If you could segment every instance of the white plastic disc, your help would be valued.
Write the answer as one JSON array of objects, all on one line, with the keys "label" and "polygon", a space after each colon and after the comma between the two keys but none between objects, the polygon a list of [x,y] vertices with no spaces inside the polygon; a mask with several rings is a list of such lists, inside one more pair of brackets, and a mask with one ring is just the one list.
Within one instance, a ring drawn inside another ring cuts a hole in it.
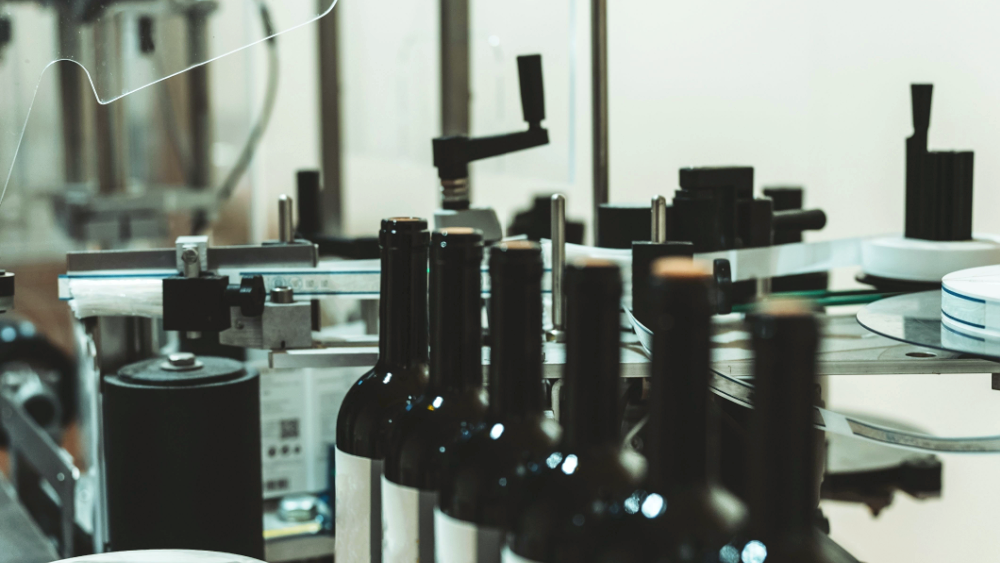
[{"label": "white plastic disc", "polygon": [[946,275],[942,281],[942,296],[941,301],[942,323],[948,328],[969,336],[992,339],[1000,339],[1000,264],[963,270]]},{"label": "white plastic disc", "polygon": [[949,273],[974,267],[1000,263],[1000,237],[993,235],[975,235],[975,240],[951,242],[904,238],[900,236],[879,238],[867,240],[862,243],[862,269],[865,274],[889,279],[922,282],[938,282]]}]

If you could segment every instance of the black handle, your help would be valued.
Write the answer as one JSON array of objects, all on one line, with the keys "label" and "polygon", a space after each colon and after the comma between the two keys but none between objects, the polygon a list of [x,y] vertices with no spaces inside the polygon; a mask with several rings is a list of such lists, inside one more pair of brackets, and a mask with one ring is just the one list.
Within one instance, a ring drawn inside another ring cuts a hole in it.
[{"label": "black handle", "polygon": [[545,107],[543,78],[541,62],[541,55],[524,55],[517,58],[518,63],[520,87],[522,107],[525,121],[533,126],[538,124],[545,119]]},{"label": "black handle", "polygon": [[811,210],[794,210],[778,211],[773,214],[773,223],[775,231],[792,231],[821,230],[826,226],[827,218],[824,211],[817,209]]},{"label": "black handle", "polygon": [[243,276],[240,285],[229,285],[225,291],[225,301],[229,307],[239,306],[243,315],[247,317],[258,317],[263,314],[267,296],[267,292],[262,275],[255,275],[251,276]]},{"label": "black handle", "polygon": [[911,84],[911,90],[912,110],[914,129],[916,133],[926,135],[930,124],[931,105],[933,86],[932,84]]},{"label": "black handle", "polygon": [[311,240],[313,236],[322,233],[321,177],[319,170],[299,170],[297,174],[297,202],[299,222],[297,232],[299,236]]}]

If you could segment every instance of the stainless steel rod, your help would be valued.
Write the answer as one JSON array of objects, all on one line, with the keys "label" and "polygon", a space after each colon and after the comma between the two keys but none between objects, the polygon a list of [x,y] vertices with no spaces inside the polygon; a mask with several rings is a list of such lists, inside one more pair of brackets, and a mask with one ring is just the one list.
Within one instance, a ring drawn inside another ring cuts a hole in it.
[{"label": "stainless steel rod", "polygon": [[651,207],[651,241],[659,243],[666,242],[666,199],[659,195],[652,198]]},{"label": "stainless steel rod", "polygon": [[279,214],[279,241],[283,243],[290,243],[294,241],[293,212],[293,203],[292,198],[285,194],[279,195],[279,206],[278,210]]},{"label": "stainless steel rod", "polygon": [[[340,10],[334,9],[318,21],[320,110],[321,160],[322,171],[321,208],[321,231],[328,235],[341,235],[343,231],[342,164],[341,156],[342,146],[341,100],[340,91],[340,44],[338,32],[339,26]],[[318,0],[319,13],[324,13],[330,8],[331,0]]]},{"label": "stainless steel rod", "polygon": [[608,132],[609,120],[608,93],[607,6],[607,0],[591,0],[591,47],[592,81],[593,161],[593,214],[594,242],[598,240],[599,225],[598,220],[599,205],[609,202],[609,136]]},{"label": "stainless steel rod", "polygon": [[565,320],[565,299],[563,287],[563,278],[565,267],[565,252],[566,236],[565,232],[566,210],[566,198],[559,193],[551,197],[551,250],[552,328],[547,334],[549,341],[560,341],[564,340]]}]

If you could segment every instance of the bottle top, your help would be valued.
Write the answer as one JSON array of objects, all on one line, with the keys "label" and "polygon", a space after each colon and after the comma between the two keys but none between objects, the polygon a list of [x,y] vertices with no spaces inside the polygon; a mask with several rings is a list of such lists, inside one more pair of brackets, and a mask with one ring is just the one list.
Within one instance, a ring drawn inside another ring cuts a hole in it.
[{"label": "bottle top", "polygon": [[393,217],[382,220],[379,236],[379,243],[382,248],[397,248],[400,243],[407,244],[403,241],[408,241],[413,246],[422,246],[427,244],[428,240],[427,234],[420,234],[426,232],[428,225],[426,220],[418,217]]},{"label": "bottle top", "polygon": [[542,263],[541,248],[539,244],[532,241],[522,240],[501,242],[493,246],[490,253],[490,262],[491,266],[495,265],[514,264],[524,264],[529,265],[536,264],[540,267]]},{"label": "bottle top", "polygon": [[479,230],[466,227],[452,227],[434,231],[431,235],[431,246],[443,248],[458,246],[465,247],[481,247],[483,244],[483,233]]}]

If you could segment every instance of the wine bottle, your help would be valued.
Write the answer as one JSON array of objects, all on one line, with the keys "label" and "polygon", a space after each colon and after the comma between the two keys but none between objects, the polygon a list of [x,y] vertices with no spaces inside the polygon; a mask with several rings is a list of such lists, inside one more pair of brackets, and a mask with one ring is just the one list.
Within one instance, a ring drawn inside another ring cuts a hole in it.
[{"label": "wine bottle", "polygon": [[379,353],[375,366],[354,384],[344,398],[337,420],[335,459],[335,558],[338,563],[378,562],[382,560],[381,476],[389,429],[408,402],[418,395],[426,385],[428,376],[427,271],[429,233],[426,221],[418,218],[400,217],[383,220],[379,236],[381,251]]},{"label": "wine bottle", "polygon": [[383,528],[383,559],[391,563],[434,561],[434,509],[440,484],[443,459],[460,434],[471,429],[483,420],[486,409],[485,393],[482,386],[481,267],[483,252],[482,233],[466,228],[452,228],[432,233],[430,267],[431,335],[430,380],[423,394],[409,404],[393,426],[386,455],[382,480]]},{"label": "wine bottle", "polygon": [[538,561],[546,563],[588,561],[634,561],[631,550],[639,545],[630,539],[633,531],[622,525],[625,514],[615,508],[615,502],[637,488],[643,476],[643,463],[639,455],[623,446],[619,402],[620,336],[619,315],[622,287],[620,269],[610,261],[586,260],[569,264],[564,279],[567,300],[566,361],[563,378],[566,400],[562,403],[561,416],[564,432],[560,447],[545,460],[539,493],[516,518],[503,555],[504,562]]},{"label": "wine bottle", "polygon": [[743,561],[815,563],[838,563],[850,561],[849,557],[814,526],[819,498],[820,431],[814,427],[818,385],[816,371],[816,357],[819,335],[817,320],[803,304],[787,301],[776,301],[766,305],[753,317],[754,381],[754,409],[751,417],[749,470],[751,482],[749,493],[750,516],[749,539],[740,550]]},{"label": "wine bottle", "polygon": [[650,538],[659,556],[668,561],[718,561],[720,553],[741,529],[746,511],[741,501],[718,484],[717,476],[718,416],[711,408],[709,382],[711,346],[710,272],[691,259],[667,258],[655,262],[652,268],[653,338],[649,415],[645,453],[649,466],[644,495],[638,493],[625,502],[628,511],[649,518]]},{"label": "wine bottle", "polygon": [[537,491],[537,475],[542,463],[557,448],[560,431],[558,423],[544,415],[542,376],[542,322],[541,279],[543,266],[540,247],[534,242],[515,241],[495,245],[490,252],[491,297],[490,302],[491,347],[488,384],[489,404],[486,419],[472,432],[457,443],[446,465],[441,485],[438,509],[435,513],[436,553],[438,563],[499,563],[505,532],[510,527],[512,515]]}]

